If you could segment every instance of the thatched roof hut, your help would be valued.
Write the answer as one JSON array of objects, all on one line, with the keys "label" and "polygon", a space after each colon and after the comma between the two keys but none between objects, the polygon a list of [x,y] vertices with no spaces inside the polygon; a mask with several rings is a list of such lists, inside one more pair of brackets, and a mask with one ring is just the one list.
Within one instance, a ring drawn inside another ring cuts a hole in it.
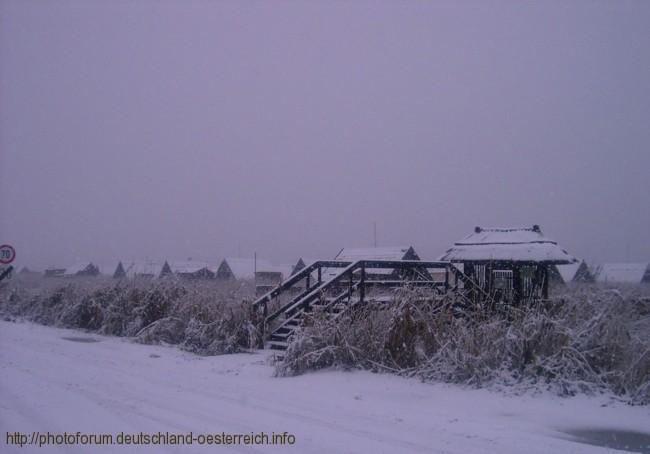
[{"label": "thatched roof hut", "polygon": [[440,257],[440,260],[463,264],[465,274],[471,277],[495,300],[519,303],[525,300],[548,297],[549,267],[574,263],[579,261],[552,240],[544,236],[538,224],[528,228],[487,228],[476,227],[473,233],[458,241]]}]

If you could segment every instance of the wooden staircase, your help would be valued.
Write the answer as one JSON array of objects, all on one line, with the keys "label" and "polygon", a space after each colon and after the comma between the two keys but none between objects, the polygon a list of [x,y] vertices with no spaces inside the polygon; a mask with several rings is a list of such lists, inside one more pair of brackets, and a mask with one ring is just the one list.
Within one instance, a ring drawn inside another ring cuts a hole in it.
[{"label": "wooden staircase", "polygon": [[348,309],[359,303],[359,298],[351,297],[352,293],[357,289],[359,284],[358,283],[353,285],[352,289],[348,289],[344,291],[338,296],[326,298],[321,298],[305,308],[299,310],[285,319],[271,332],[267,346],[271,349],[285,351],[296,329],[303,325],[305,317],[310,313],[319,312],[325,313],[330,317],[336,318],[342,314]]},{"label": "wooden staircase", "polygon": [[[367,301],[366,294],[369,288],[393,289],[406,286],[424,286],[436,288],[442,292],[452,291],[461,293],[466,300],[467,294],[476,295],[483,291],[479,286],[452,264],[447,262],[401,261],[361,260],[356,262],[336,261],[317,261],[304,268],[254,302],[254,307],[263,311],[263,329],[266,347],[281,352],[286,350],[294,333],[303,323],[309,313],[320,311],[331,317],[338,317],[352,307]],[[267,305],[282,295],[299,293],[288,302],[269,315]],[[434,280],[428,269],[444,270],[444,281]],[[372,274],[373,270],[389,270],[398,271],[389,276]],[[300,284],[304,282],[304,289],[296,290]],[[338,270],[332,274],[332,269]]]}]

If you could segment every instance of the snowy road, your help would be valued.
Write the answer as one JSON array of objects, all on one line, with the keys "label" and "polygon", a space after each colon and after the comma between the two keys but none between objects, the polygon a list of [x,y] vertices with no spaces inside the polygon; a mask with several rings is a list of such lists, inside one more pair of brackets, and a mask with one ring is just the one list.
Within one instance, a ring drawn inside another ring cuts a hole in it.
[{"label": "snowy road", "polygon": [[[650,409],[613,403],[604,398],[510,397],[482,390],[470,390],[448,385],[427,384],[388,375],[359,372],[328,371],[291,378],[273,378],[273,368],[265,363],[267,352],[202,358],[167,347],[137,345],[125,340],[23,323],[0,322],[0,452],[43,452],[98,453],[119,452],[220,452],[371,453],[554,453],[621,452],[568,440],[563,430],[586,428],[611,428],[650,432]],[[6,445],[6,434],[17,431],[109,433],[168,432],[220,433],[289,432],[297,437],[294,446],[56,446],[41,447]],[[79,338],[94,338],[98,342],[79,342]]]}]

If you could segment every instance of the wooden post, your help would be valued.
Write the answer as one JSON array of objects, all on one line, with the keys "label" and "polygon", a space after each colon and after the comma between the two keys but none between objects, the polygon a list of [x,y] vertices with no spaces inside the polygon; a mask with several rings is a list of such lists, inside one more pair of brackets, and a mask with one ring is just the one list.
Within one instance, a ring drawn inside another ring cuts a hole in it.
[{"label": "wooden post", "polygon": [[266,320],[268,312],[267,302],[265,301],[264,300],[263,307],[263,316],[261,324],[261,331],[260,348],[263,349],[264,347],[264,342],[266,338],[266,326],[267,322]]},{"label": "wooden post", "polygon": [[487,294],[491,294],[492,286],[493,285],[492,280],[492,271],[493,267],[492,262],[490,262],[485,265],[485,291]]},{"label": "wooden post", "polygon": [[353,272],[349,272],[349,280],[348,299],[348,305],[351,301],[352,296],[353,278]]},{"label": "wooden post", "polygon": [[[463,262],[463,274],[476,283],[477,280],[475,274],[475,268],[473,263],[467,262]],[[473,304],[477,303],[478,293],[476,289],[472,287],[469,292],[469,299]],[[466,288],[468,284],[464,284]],[[458,282],[455,283],[458,285]],[[458,277],[455,278],[458,279]],[[467,291],[467,289],[464,290]]]},{"label": "wooden post", "polygon": [[521,302],[521,298],[523,291],[522,284],[521,268],[518,264],[513,264],[512,271],[513,269],[513,302],[512,300],[514,306],[519,306]]},{"label": "wooden post", "polygon": [[360,303],[362,304],[364,303],[365,293],[365,266],[362,266],[361,269],[360,279],[359,290]]}]

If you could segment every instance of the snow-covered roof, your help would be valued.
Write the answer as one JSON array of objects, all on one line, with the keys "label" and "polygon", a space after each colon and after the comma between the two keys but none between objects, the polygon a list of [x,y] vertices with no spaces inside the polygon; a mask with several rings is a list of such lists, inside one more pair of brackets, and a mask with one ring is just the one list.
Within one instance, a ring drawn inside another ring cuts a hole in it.
[{"label": "snow-covered roof", "polygon": [[556,264],[556,268],[562,279],[564,283],[568,283],[572,282],[577,272],[581,265],[581,263],[569,263],[571,264],[557,265]]},{"label": "snow-covered roof", "polygon": [[155,278],[159,277],[163,267],[163,263],[151,262],[122,262],[125,272],[127,277],[131,278],[139,276],[151,276]]},{"label": "snow-covered roof", "polygon": [[596,280],[599,282],[635,283],[641,283],[645,274],[648,270],[649,263],[608,263],[600,266],[596,273]]},{"label": "snow-covered roof", "polygon": [[554,241],[544,236],[537,225],[530,228],[495,228],[487,229],[476,227],[474,232],[456,243],[440,257],[442,261],[506,261],[535,262],[549,264],[565,264],[574,263],[578,260],[569,254]]},{"label": "snow-covered roof", "polygon": [[285,279],[292,275],[293,266],[286,264],[277,265],[265,266],[260,267],[259,262],[257,271],[258,273],[263,272],[268,272],[281,273],[284,280]]},{"label": "snow-covered roof", "polygon": [[200,261],[190,260],[184,261],[169,261],[167,262],[170,267],[171,271],[174,273],[189,274],[197,272],[203,269],[212,269],[209,263]]},{"label": "snow-covered roof", "polygon": [[303,262],[306,267],[314,262],[324,259],[320,259],[312,257],[300,257],[293,266],[295,267],[301,260]]},{"label": "snow-covered roof", "polygon": [[[29,266],[22,266],[20,269],[19,274],[27,274],[34,273],[39,274],[41,273],[37,271],[28,267]],[[4,269],[6,267],[4,266],[0,266],[0,268]]]},{"label": "snow-covered roof", "polygon": [[[338,253],[334,259],[340,261],[345,261],[354,262],[360,260],[419,260],[419,258],[411,246],[395,246],[393,247],[354,248],[344,248]],[[324,275],[328,278],[333,278],[342,272],[344,268],[328,268],[324,270]],[[388,275],[393,273],[394,269],[373,269],[370,274],[379,275]]]},{"label": "snow-covered roof", "polygon": [[98,265],[99,270],[101,275],[113,276],[118,266],[119,262],[120,261],[115,261],[117,262],[109,262],[103,263]]},{"label": "snow-covered roof", "polygon": [[336,255],[335,260],[349,261],[366,260],[403,260],[411,248],[408,246],[398,246],[396,247],[386,247],[364,248],[344,248]]},{"label": "snow-covered roof", "polygon": [[[300,257],[296,263],[291,267],[291,271],[290,275],[292,275],[298,272],[303,268],[310,265],[315,262],[320,260],[312,257]],[[301,268],[297,268],[300,264],[302,260],[302,266],[299,267]]]},{"label": "snow-covered roof", "polygon": [[72,276],[76,275],[81,272],[86,271],[87,267],[94,266],[91,262],[78,262],[74,264],[65,268],[64,276]]},{"label": "snow-covered roof", "polygon": [[236,279],[253,279],[255,276],[255,271],[273,270],[273,266],[269,261],[259,258],[256,260],[248,258],[226,258],[224,260]]}]

